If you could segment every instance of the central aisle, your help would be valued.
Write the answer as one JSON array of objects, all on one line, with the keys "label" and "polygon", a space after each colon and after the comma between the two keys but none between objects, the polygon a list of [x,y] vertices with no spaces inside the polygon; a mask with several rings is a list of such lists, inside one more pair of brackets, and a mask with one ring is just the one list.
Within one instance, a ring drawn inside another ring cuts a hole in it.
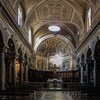
[{"label": "central aisle", "polygon": [[60,91],[47,91],[49,92],[45,92],[40,100],[73,100],[67,93]]}]

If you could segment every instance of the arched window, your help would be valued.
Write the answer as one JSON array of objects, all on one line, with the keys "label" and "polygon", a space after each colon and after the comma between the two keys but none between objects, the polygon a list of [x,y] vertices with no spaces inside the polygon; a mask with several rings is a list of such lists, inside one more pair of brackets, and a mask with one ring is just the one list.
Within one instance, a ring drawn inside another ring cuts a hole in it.
[{"label": "arched window", "polygon": [[32,30],[29,26],[28,35],[28,39],[30,44],[32,44]]},{"label": "arched window", "polygon": [[88,32],[91,28],[91,6],[88,10],[87,15],[87,30]]},{"label": "arched window", "polygon": [[23,18],[22,9],[20,5],[18,5],[18,25],[21,26],[22,26],[22,22]]}]

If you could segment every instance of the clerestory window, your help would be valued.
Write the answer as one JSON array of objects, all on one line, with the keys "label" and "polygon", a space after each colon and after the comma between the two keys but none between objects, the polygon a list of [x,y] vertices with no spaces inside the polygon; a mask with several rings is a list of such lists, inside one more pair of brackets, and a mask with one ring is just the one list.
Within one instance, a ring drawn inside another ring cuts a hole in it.
[{"label": "clerestory window", "polygon": [[87,15],[87,30],[88,32],[91,28],[91,6],[88,10]]},{"label": "clerestory window", "polygon": [[32,30],[29,26],[28,35],[28,39],[30,44],[32,44]]},{"label": "clerestory window", "polygon": [[22,14],[23,16],[22,12],[22,9],[20,5],[18,5],[18,25],[22,27],[22,22],[23,18]]}]

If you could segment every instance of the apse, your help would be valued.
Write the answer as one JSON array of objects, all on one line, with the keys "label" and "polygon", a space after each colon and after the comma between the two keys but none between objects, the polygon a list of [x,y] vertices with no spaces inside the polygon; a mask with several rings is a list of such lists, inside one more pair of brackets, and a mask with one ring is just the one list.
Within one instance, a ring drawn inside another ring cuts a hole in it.
[{"label": "apse", "polygon": [[[52,37],[50,38],[49,38],[41,42],[37,48],[36,53],[37,69],[41,70],[43,69],[42,67],[44,66],[45,67],[46,66],[46,68],[45,68],[44,69],[52,71],[54,70],[54,68],[55,66],[57,71],[62,71],[71,70],[72,68],[73,56],[72,49],[70,45],[70,44],[63,40],[57,37]],[[45,66],[44,65],[38,64],[42,61],[41,60],[44,62],[46,62]],[[41,66],[39,69],[38,66]]]}]

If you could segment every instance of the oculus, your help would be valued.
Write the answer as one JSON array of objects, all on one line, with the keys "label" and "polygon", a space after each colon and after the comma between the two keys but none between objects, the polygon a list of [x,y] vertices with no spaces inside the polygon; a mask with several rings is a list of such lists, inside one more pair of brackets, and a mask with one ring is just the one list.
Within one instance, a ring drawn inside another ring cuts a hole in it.
[{"label": "oculus", "polygon": [[53,26],[49,26],[48,29],[53,32],[57,32],[61,30],[62,29],[58,26],[54,25]]}]

